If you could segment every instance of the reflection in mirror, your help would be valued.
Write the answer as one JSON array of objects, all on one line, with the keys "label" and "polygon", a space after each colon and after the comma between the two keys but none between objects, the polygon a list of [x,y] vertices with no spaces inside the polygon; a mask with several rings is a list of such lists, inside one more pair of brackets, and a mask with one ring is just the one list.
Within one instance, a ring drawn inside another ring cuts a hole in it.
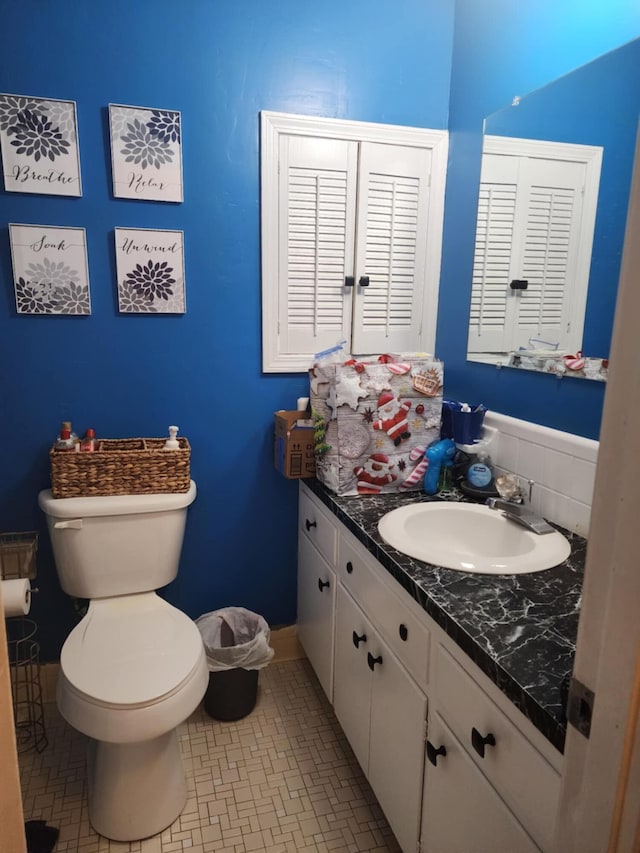
[{"label": "reflection in mirror", "polygon": [[535,91],[485,120],[467,355],[468,360],[599,380],[606,377],[640,107],[640,38]]}]

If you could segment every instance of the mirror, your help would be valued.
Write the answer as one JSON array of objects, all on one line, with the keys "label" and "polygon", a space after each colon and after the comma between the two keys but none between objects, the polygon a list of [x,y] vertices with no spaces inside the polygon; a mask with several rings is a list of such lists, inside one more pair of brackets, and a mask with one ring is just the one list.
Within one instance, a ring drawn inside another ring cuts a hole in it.
[{"label": "mirror", "polygon": [[606,377],[640,107],[640,39],[636,39],[522,98],[485,119],[467,355],[467,360],[604,381]]}]

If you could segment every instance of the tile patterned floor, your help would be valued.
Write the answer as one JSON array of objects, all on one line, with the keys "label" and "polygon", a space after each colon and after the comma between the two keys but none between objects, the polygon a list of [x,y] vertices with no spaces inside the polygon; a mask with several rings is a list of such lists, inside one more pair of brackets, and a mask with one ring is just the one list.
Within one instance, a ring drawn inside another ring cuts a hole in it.
[{"label": "tile patterned floor", "polygon": [[41,754],[27,753],[20,756],[25,819],[44,819],[61,830],[55,853],[115,853],[120,850],[141,853],[212,853],[217,850],[232,853],[299,853],[315,851],[338,853],[399,853],[399,847],[306,659],[272,663],[260,673],[257,705],[251,715],[234,723],[215,722],[200,708],[178,730],[188,781],[189,799],[181,817],[157,837],[130,843],[113,842],[96,835],[88,822],[85,785],[85,738],[69,727],[60,717],[53,702],[45,704],[49,745]]}]

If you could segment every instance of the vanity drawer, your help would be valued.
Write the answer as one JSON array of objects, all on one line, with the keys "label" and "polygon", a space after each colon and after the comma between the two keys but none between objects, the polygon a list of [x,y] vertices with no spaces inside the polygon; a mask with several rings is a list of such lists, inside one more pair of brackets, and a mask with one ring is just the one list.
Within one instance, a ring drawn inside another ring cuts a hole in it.
[{"label": "vanity drawer", "polygon": [[337,528],[331,513],[323,508],[312,496],[301,483],[299,493],[299,528],[325,558],[332,568],[336,566],[337,544]]},{"label": "vanity drawer", "polygon": [[[514,812],[543,851],[552,849],[554,822],[559,799],[560,775],[500,709],[443,645],[438,644],[435,665],[436,692],[439,707],[449,726],[489,781]],[[494,745],[480,743],[483,738],[487,739],[493,737]],[[480,753],[484,747],[484,758]]]},{"label": "vanity drawer", "polygon": [[430,635],[422,620],[424,616],[413,611],[419,607],[390,575],[388,580],[382,578],[384,572],[365,548],[347,532],[341,531],[339,540],[338,575],[341,582],[351,593],[405,667],[421,688],[425,689],[428,682]]}]

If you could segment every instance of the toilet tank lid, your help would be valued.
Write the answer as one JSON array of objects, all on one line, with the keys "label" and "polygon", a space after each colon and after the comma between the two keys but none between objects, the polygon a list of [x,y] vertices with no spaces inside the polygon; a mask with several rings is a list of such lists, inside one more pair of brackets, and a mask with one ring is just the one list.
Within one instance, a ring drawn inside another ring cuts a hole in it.
[{"label": "toilet tank lid", "polygon": [[195,499],[197,491],[195,482],[191,479],[189,490],[184,493],[172,493],[64,498],[53,498],[51,490],[42,490],[37,497],[39,505],[46,515],[59,518],[111,516],[168,511],[188,507]]},{"label": "toilet tank lid", "polygon": [[67,680],[77,689],[95,701],[109,705],[142,705],[156,701],[175,690],[188,677],[204,653],[202,638],[196,625],[187,615],[153,593],[135,595],[92,601],[87,614],[68,636],[61,651],[61,666]]}]

